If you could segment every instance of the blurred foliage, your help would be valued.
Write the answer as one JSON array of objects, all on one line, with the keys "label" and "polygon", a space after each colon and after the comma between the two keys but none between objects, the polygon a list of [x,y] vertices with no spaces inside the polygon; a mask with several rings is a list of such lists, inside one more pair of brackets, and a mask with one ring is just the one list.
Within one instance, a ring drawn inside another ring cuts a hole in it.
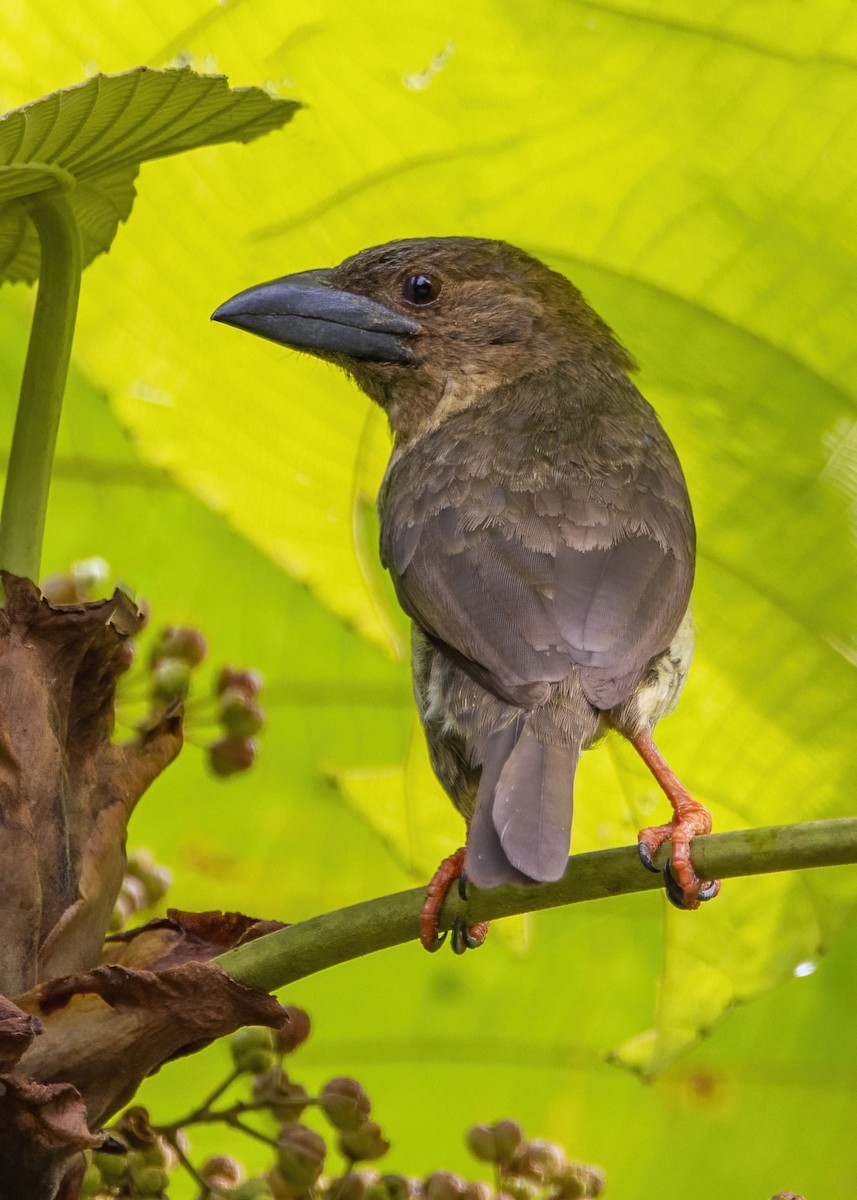
[{"label": "blurred foliage", "polygon": [[[151,601],[161,620],[202,629],[216,654],[264,673],[267,720],[255,771],[224,782],[205,775],[199,756],[184,754],[140,808],[131,835],[173,870],[175,903],[292,920],[410,884],[438,851],[430,804],[442,808],[413,725],[403,626],[375,560],[371,499],[388,450],[383,422],[347,381],[324,366],[206,323],[209,312],[241,287],[292,270],[330,264],[363,246],[400,236],[459,233],[506,237],[568,273],[641,361],[640,387],[657,408],[683,459],[699,519],[698,656],[680,709],[660,733],[665,751],[721,829],[849,813],[855,764],[857,431],[853,299],[857,285],[857,223],[854,218],[857,10],[846,0],[692,4],[690,0],[566,0],[372,3],[179,0],[56,6],[32,0],[0,11],[0,102],[7,108],[94,72],[188,63],[308,104],[287,130],[247,147],[218,147],[141,169],[134,218],[87,273],[44,552],[47,572],[96,555]],[[312,1010],[318,1034],[306,1061],[358,1074],[386,1114],[393,1170],[463,1169],[462,1126],[507,1112],[604,1167],[615,1196],[679,1198],[703,1179],[711,1192],[765,1197],[786,1186],[831,1200],[855,1193],[850,1114],[857,1046],[845,996],[855,989],[854,869],[728,883],[718,901],[696,915],[669,912],[650,894],[533,917],[524,939],[498,940],[460,962],[404,947],[302,983],[288,997]],[[661,800],[624,747],[610,742],[586,756],[577,791],[575,848],[624,843]],[[8,438],[32,296],[19,286],[0,292],[3,435]],[[218,1047],[166,1070],[145,1089],[144,1102],[177,1110],[223,1073]],[[444,813],[444,850],[460,836],[453,814]],[[610,1052],[655,1083],[604,1063]]]}]

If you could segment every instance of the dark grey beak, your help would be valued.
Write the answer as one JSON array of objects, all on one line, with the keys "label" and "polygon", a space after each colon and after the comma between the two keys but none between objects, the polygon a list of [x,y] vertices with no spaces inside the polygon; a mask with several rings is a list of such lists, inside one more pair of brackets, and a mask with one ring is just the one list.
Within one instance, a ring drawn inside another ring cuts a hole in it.
[{"label": "dark grey beak", "polygon": [[411,342],[421,328],[416,322],[365,296],[337,289],[331,285],[333,270],[319,269],[286,276],[245,290],[224,303],[212,315],[212,319],[237,327],[289,347],[324,354],[340,354],[356,359],[407,365],[417,359]]}]

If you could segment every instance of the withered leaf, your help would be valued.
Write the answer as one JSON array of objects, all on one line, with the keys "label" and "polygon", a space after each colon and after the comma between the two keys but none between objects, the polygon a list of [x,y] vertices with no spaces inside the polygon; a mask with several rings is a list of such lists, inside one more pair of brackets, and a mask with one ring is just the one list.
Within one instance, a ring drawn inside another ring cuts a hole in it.
[{"label": "withered leaf", "polygon": [[135,969],[147,968],[157,970],[191,961],[206,961],[224,952],[285,926],[282,922],[255,919],[239,913],[213,911],[201,913],[192,913],[169,908],[166,918],[155,919],[138,928],[108,937],[103,959],[107,962]]},{"label": "withered leaf", "polygon": [[76,1156],[82,1169],[79,1151],[100,1146],[104,1134],[90,1134],[85,1106],[75,1088],[65,1083],[45,1085],[24,1076],[0,1074],[0,1200],[47,1200],[57,1195],[70,1169],[74,1174],[75,1164],[71,1160]]},{"label": "withered leaf", "polygon": [[271,995],[240,984],[213,963],[188,962],[156,973],[109,965],[42,985],[16,1000],[21,1009],[41,1018],[44,1030],[19,1061],[19,1070],[44,1083],[64,1081],[73,1084],[84,1100],[91,1128],[96,1128],[132,1098],[141,1081],[168,1060],[193,1051],[209,1041],[249,1024],[279,1027],[288,1020],[286,1012]]},{"label": "withered leaf", "polygon": [[41,1031],[42,1026],[38,1017],[24,1012],[15,1004],[5,997],[0,996],[0,1072],[9,1070],[16,1064],[37,1034]]},{"label": "withered leaf", "polygon": [[6,604],[0,611],[0,806],[3,812],[3,886],[0,890],[0,924],[5,932],[0,950],[0,991],[12,996],[45,979],[94,966],[99,960],[103,936],[123,876],[125,832],[129,816],[146,787],[175,756],[181,745],[181,714],[172,714],[130,747],[111,743],[116,679],[127,664],[127,639],[138,630],[143,618],[128,597],[117,591],[111,599],[85,604],[51,605],[32,582],[3,572]]}]

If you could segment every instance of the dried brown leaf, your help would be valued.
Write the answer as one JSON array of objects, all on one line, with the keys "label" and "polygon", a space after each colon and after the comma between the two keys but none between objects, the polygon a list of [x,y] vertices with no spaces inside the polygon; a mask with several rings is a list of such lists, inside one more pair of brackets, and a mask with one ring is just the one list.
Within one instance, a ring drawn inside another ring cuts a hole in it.
[{"label": "dried brown leaf", "polygon": [[103,1135],[90,1133],[84,1103],[75,1088],[64,1082],[46,1085],[18,1075],[0,1075],[0,1200],[47,1200],[56,1196],[70,1167],[75,1172],[74,1158],[80,1159],[80,1151],[101,1145]]},{"label": "dried brown leaf", "polygon": [[0,1072],[9,1070],[14,1066],[42,1028],[39,1018],[25,1012],[5,997],[0,996]]},{"label": "dried brown leaf", "polygon": [[125,829],[131,812],[148,784],[178,752],[181,744],[180,714],[174,713],[133,747],[116,747],[111,742],[116,680],[126,664],[125,643],[139,629],[143,618],[129,598],[118,590],[111,599],[87,604],[51,605],[29,580],[2,573],[7,605],[0,612],[0,807],[4,815],[0,920],[5,933],[0,948],[0,991],[14,996],[40,980],[90,967],[99,961],[103,935],[123,875]]},{"label": "dried brown leaf", "polygon": [[207,1042],[249,1024],[279,1027],[288,1017],[273,997],[238,983],[213,963],[190,962],[155,973],[112,965],[99,967],[86,973],[44,984],[16,1000],[23,1010],[41,1018],[45,1030],[20,1060],[19,1069],[41,1082],[67,1081],[75,1086],[85,1102],[91,1127],[95,1128],[130,1100],[143,1078],[157,1070],[167,1060],[194,1051]]},{"label": "dried brown leaf", "polygon": [[260,920],[237,913],[224,913],[217,911],[194,913],[169,908],[166,918],[156,919],[136,929],[113,935],[107,939],[103,961],[135,969],[146,968],[159,971],[188,961],[206,961],[228,950],[285,926],[281,922]]}]

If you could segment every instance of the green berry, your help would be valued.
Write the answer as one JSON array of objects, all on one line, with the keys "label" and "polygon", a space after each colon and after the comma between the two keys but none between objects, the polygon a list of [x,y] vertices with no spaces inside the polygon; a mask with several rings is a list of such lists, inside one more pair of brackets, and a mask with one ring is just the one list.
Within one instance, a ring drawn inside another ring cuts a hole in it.
[{"label": "green berry", "polygon": [[252,698],[234,687],[221,693],[218,705],[220,720],[226,734],[231,737],[240,738],[250,737],[261,729],[264,723],[264,714]]},{"label": "green berry", "polygon": [[237,1031],[230,1039],[229,1044],[236,1070],[242,1073],[259,1074],[267,1070],[274,1065],[274,1048],[273,1035],[269,1029],[262,1027],[247,1027]]},{"label": "green berry", "polygon": [[283,1126],[277,1137],[277,1167],[281,1176],[296,1195],[300,1195],[312,1188],[322,1171],[326,1155],[326,1146],[324,1140],[314,1131],[298,1123]]},{"label": "green berry", "polygon": [[153,1165],[141,1165],[132,1169],[130,1175],[131,1185],[135,1196],[144,1197],[160,1197],[170,1181],[167,1172],[161,1167]]},{"label": "green berry", "polygon": [[155,698],[164,702],[170,702],[184,698],[188,692],[190,681],[191,669],[187,662],[178,658],[163,658],[152,668],[152,691]]},{"label": "green berry", "polygon": [[95,1151],[93,1155],[92,1163],[97,1168],[104,1183],[110,1186],[123,1182],[127,1178],[128,1168],[128,1160],[126,1154],[108,1154]]}]

